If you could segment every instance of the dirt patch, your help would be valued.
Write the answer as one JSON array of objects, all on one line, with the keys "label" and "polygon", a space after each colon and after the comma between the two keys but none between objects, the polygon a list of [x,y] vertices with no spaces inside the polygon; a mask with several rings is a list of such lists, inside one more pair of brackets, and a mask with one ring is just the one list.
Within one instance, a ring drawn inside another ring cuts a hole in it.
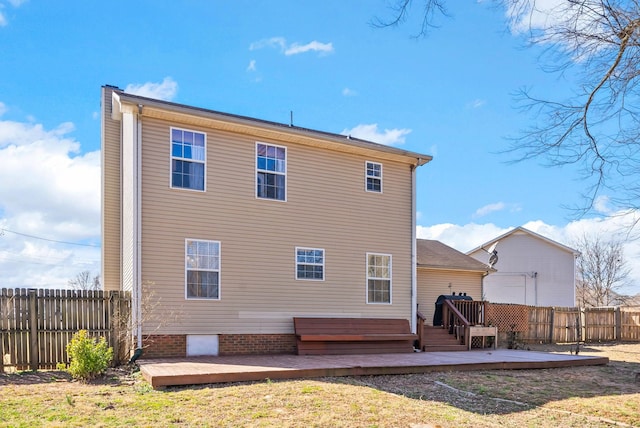
[{"label": "dirt patch", "polygon": [[[27,385],[56,383],[74,383],[72,382],[84,383],[72,379],[71,375],[65,371],[55,370],[43,370],[41,371],[24,371],[13,373],[0,373],[0,386],[5,385]],[[85,383],[94,385],[109,384],[128,384],[134,382],[134,375],[138,370],[137,366],[131,365],[124,365],[117,367],[107,369],[105,375]]]}]

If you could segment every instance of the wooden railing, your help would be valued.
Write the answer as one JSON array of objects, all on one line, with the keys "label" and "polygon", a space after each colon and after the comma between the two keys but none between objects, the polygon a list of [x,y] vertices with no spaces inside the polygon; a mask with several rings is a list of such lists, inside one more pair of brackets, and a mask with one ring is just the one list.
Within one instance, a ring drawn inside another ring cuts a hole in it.
[{"label": "wooden railing", "polygon": [[425,343],[424,342],[424,327],[426,319],[426,318],[418,309],[417,314],[417,323],[418,345],[418,349],[422,350]]},{"label": "wooden railing", "polygon": [[443,326],[446,329],[458,339],[461,344],[469,345],[471,338],[469,332],[471,326],[484,325],[484,301],[456,300],[445,300],[443,303],[443,310],[442,314]]},{"label": "wooden railing", "polygon": [[450,334],[452,334],[463,344],[463,339],[465,336],[465,331],[469,329],[470,324],[469,322],[456,306],[453,301],[445,300],[443,303],[443,327],[448,330]]},{"label": "wooden railing", "polygon": [[450,302],[452,302],[458,310],[469,323],[471,325],[485,325],[485,320],[484,301],[458,300],[454,300]]}]

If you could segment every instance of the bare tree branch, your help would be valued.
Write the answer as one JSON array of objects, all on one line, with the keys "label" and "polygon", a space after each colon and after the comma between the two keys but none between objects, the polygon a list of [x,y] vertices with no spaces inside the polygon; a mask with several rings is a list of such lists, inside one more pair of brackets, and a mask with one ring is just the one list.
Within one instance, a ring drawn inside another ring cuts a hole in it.
[{"label": "bare tree branch", "polygon": [[86,290],[101,290],[102,286],[100,280],[100,276],[98,275],[92,277],[90,271],[83,271],[78,273],[75,278],[69,280],[68,285],[71,289]]},{"label": "bare tree branch", "polygon": [[585,235],[575,244],[580,253],[577,260],[576,271],[576,303],[583,307],[597,307],[619,305],[623,304],[631,298],[620,293],[621,288],[627,285],[630,271],[627,267],[624,258],[622,242],[615,240],[604,240],[601,236],[589,237]]},{"label": "bare tree branch", "polygon": [[[521,111],[531,116],[531,126],[512,139],[510,148],[503,152],[514,156],[514,163],[536,158],[548,166],[578,165],[584,183],[584,204],[578,212],[583,214],[594,209],[600,196],[607,195],[614,211],[640,210],[640,55],[640,0],[569,0],[556,2],[529,0],[493,0],[507,14],[507,25],[514,34],[526,36],[529,46],[543,49],[539,62],[544,71],[558,74],[559,84],[571,89],[572,94],[566,97],[559,90],[557,99],[546,99],[535,96],[530,89],[522,90],[517,95]],[[426,36],[436,16],[446,14],[445,0],[420,0],[424,8],[418,36]],[[414,0],[394,0],[392,9],[395,13],[391,19],[376,21],[378,27],[398,26],[406,22],[414,4]]]},{"label": "bare tree branch", "polygon": [[[371,23],[375,28],[397,27],[405,22],[410,14],[411,9],[413,4],[413,0],[398,0],[389,6],[392,11],[392,18],[388,19],[383,19],[376,16]],[[418,38],[427,36],[429,29],[436,27],[433,22],[437,15],[447,16],[444,0],[422,0],[423,6],[422,19],[418,33],[414,37]]]}]

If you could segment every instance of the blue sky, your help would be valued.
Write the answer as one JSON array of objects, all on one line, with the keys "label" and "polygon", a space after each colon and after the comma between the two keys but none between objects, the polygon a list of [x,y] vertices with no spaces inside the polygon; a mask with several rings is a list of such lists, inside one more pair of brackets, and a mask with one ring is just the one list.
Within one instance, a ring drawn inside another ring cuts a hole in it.
[{"label": "blue sky", "polygon": [[[514,227],[523,226],[570,246],[582,231],[614,231],[617,220],[604,220],[610,211],[603,197],[601,213],[577,220],[564,206],[579,205],[585,185],[576,168],[545,168],[535,161],[509,165],[514,156],[500,153],[509,145],[505,137],[514,136],[532,120],[515,108],[514,93],[525,86],[541,96],[558,96],[570,89],[570,76],[560,77],[541,71],[537,50],[523,47],[527,41],[506,27],[504,11],[485,1],[449,1],[450,18],[438,18],[438,27],[422,40],[412,37],[419,29],[419,11],[401,27],[380,29],[371,26],[372,19],[392,16],[385,0],[318,1],[121,1],[101,2],[69,1],[52,3],[33,0],[0,0],[0,172],[0,227],[6,230],[0,238],[0,286],[60,286],[82,269],[99,273],[100,218],[99,213],[100,87],[105,84],[180,103],[288,124],[292,111],[294,125],[331,132],[348,134],[434,156],[434,160],[418,171],[418,236],[438,239],[464,252]],[[636,244],[628,244],[626,254],[630,267],[640,251]],[[640,266],[633,274],[640,285]],[[625,290],[640,293],[640,286]]]}]

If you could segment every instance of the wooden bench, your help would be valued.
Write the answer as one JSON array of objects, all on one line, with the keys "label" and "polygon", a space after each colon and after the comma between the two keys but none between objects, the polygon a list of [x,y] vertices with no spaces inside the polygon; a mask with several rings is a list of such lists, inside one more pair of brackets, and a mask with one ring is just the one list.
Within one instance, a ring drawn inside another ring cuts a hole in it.
[{"label": "wooden bench", "polygon": [[398,353],[413,352],[413,345],[418,336],[411,333],[409,322],[405,319],[344,318],[313,318],[295,317],[293,321],[297,344],[298,355],[345,354]]}]

